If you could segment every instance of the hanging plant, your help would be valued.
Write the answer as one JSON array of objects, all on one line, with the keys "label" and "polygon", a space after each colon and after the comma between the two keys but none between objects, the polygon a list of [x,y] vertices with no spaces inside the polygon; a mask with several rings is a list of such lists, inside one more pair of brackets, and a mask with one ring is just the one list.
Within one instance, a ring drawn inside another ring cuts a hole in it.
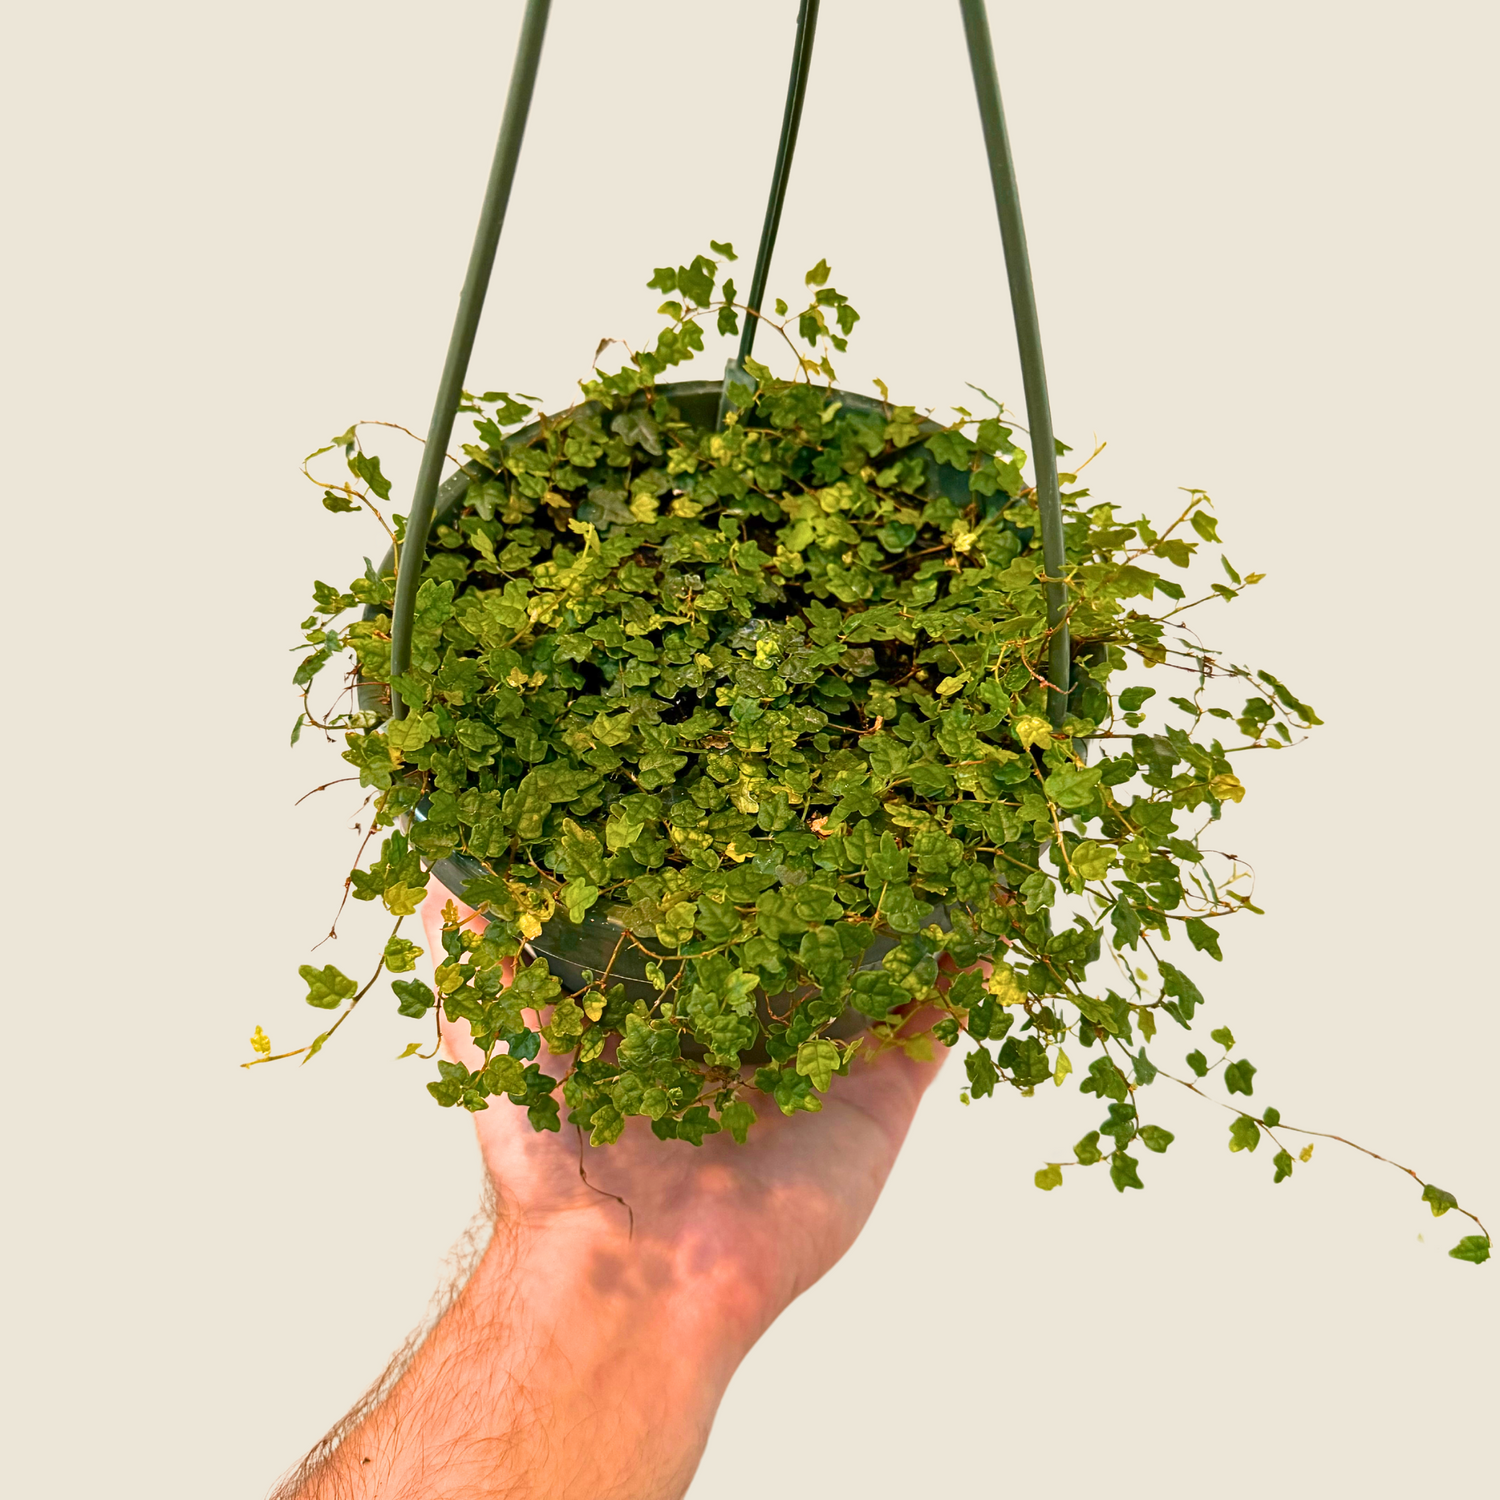
[{"label": "hanging plant", "polygon": [[[1223,921],[1256,911],[1251,870],[1226,848],[1219,821],[1244,797],[1246,756],[1292,746],[1319,717],[1271,672],[1230,665],[1183,626],[1187,611],[1230,602],[1261,580],[1224,557],[1209,496],[1194,490],[1169,525],[1122,518],[1069,473],[1060,475],[1068,611],[1051,625],[1038,506],[1016,424],[996,401],[944,425],[908,406],[837,391],[832,361],[859,317],[820,264],[807,274],[808,305],[763,319],[795,353],[791,380],[750,359],[720,427],[721,383],[662,383],[703,347],[703,321],[735,334],[746,311],[720,269],[733,247],[654,274],[667,323],[653,346],[582,382],[583,403],[550,417],[503,391],[464,398],[477,438],[441,492],[413,612],[410,665],[391,672],[392,607],[404,519],[384,514],[391,486],[354,427],[311,458],[342,454],[349,475],[319,485],[328,510],[369,513],[389,531],[393,552],[343,589],[315,584],[297,725],[336,734],[373,803],[369,837],[345,897],[384,905],[393,927],[370,982],[304,964],[308,1004],[339,1016],[297,1056],[312,1057],[387,973],[396,1008],[430,1033],[439,1015],[467,1026],[484,1063],[441,1062],[428,1091],[445,1107],[522,1106],[538,1131],[575,1123],[602,1147],[642,1115],[658,1137],[697,1143],[720,1130],[743,1142],[762,1111],[815,1112],[853,1066],[894,1047],[922,1057],[966,1039],[964,1101],[1074,1080],[1106,1117],[1035,1180],[1050,1191],[1075,1169],[1099,1166],[1122,1193],[1174,1136],[1151,1120],[1145,1090],[1164,1078],[1229,1106],[1228,1150],[1264,1160],[1282,1183],[1314,1148],[1257,1095],[1257,1070],[1222,1023],[1194,1044],[1204,973],[1222,959]],[[401,934],[435,880],[485,919],[481,933],[448,901],[433,988],[413,973],[423,950]],[[309,693],[332,662],[349,663],[338,713],[315,715]],[[1449,1253],[1482,1263],[1490,1244],[1482,1225]],[[1459,1207],[1454,1196],[1412,1174],[1435,1215]],[[1052,679],[1064,624],[1071,635],[1068,692]],[[272,1060],[270,1041],[256,1028],[256,1062]]]}]

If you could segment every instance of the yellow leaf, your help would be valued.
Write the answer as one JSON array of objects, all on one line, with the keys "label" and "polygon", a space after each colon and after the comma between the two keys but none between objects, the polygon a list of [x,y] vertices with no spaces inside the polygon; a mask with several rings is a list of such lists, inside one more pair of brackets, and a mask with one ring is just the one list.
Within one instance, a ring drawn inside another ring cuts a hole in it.
[{"label": "yellow leaf", "polygon": [[1245,795],[1245,788],[1236,776],[1229,774],[1222,774],[1212,778],[1209,784],[1210,793],[1220,801],[1229,800],[1237,803],[1242,801]]},{"label": "yellow leaf", "polygon": [[1253,572],[1244,576],[1244,581],[1246,585],[1253,585],[1263,580],[1267,575],[1257,572]]},{"label": "yellow leaf", "polygon": [[249,1041],[256,1054],[267,1055],[271,1052],[271,1044],[268,1036],[258,1024]]},{"label": "yellow leaf", "polygon": [[1051,725],[1047,719],[1034,715],[1026,715],[1012,722],[1012,731],[1025,749],[1030,749],[1035,745],[1045,750],[1052,745]]},{"label": "yellow leaf", "polygon": [[1073,1070],[1073,1066],[1065,1051],[1059,1048],[1054,1069],[1054,1082],[1056,1086],[1062,1086],[1064,1080]]},{"label": "yellow leaf", "polygon": [[542,922],[535,914],[528,912],[522,914],[517,923],[522,937],[525,941],[529,941],[540,935],[542,928]]},{"label": "yellow leaf", "polygon": [[986,989],[995,997],[1001,1006],[1019,1005],[1024,1003],[1027,997],[1027,993],[1014,971],[1007,964],[996,964],[986,983]]},{"label": "yellow leaf", "polygon": [[1308,1143],[1299,1154],[1299,1158],[1301,1162],[1306,1163],[1310,1160],[1313,1154],[1314,1147],[1313,1143]]},{"label": "yellow leaf", "polygon": [[913,1060],[923,1062],[929,1062],[933,1060],[932,1038],[925,1033],[908,1039],[902,1039],[900,1044],[907,1057]]},{"label": "yellow leaf", "polygon": [[583,1008],[590,1021],[598,1022],[605,1008],[606,998],[602,993],[592,992],[583,1002]]},{"label": "yellow leaf", "polygon": [[408,1044],[396,1060],[401,1060],[414,1055],[420,1051],[423,1044],[418,1042],[414,1042]]},{"label": "yellow leaf", "polygon": [[444,927],[456,927],[460,921],[460,916],[458,908],[454,901],[450,899],[444,905],[441,912],[441,919]]}]

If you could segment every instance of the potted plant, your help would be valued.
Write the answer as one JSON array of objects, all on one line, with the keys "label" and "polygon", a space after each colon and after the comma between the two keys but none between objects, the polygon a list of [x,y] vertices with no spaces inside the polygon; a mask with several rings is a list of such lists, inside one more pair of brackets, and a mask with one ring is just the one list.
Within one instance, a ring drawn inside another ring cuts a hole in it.
[{"label": "potted plant", "polygon": [[[295,727],[340,735],[374,815],[345,896],[385,906],[393,926],[367,983],[330,966],[302,966],[310,1006],[339,1014],[308,1046],[278,1055],[257,1026],[254,1062],[315,1054],[387,974],[399,1012],[426,1028],[463,1022],[485,1058],[477,1068],[442,1060],[428,1090],[442,1106],[524,1108],[537,1131],[574,1125],[606,1147],[639,1115],[663,1141],[746,1136],[763,1111],[813,1112],[863,1056],[966,1045],[964,1101],[1074,1080],[1105,1118],[1034,1180],[1049,1191],[1079,1168],[1100,1167],[1122,1194],[1174,1137],[1150,1120],[1147,1087],[1165,1079],[1231,1106],[1227,1145],[1288,1180],[1314,1144],[1257,1095],[1257,1070],[1220,1023],[1175,1066],[1168,1040],[1199,1025],[1205,967],[1221,961],[1222,921],[1256,910],[1251,871],[1225,849],[1220,820],[1245,796],[1244,755],[1292,746],[1319,718],[1271,672],[1232,665],[1180,626],[1186,610],[1232,601],[1261,579],[1223,556],[1210,497],[1194,490],[1169,524],[1124,518],[1080,482],[1088,457],[1061,476],[1067,615],[1051,610],[1038,507],[1017,425],[998,401],[943,423],[906,405],[838,390],[832,362],[859,317],[821,263],[806,274],[807,306],[763,319],[794,355],[790,378],[750,359],[732,384],[662,380],[703,348],[703,319],[732,334],[750,311],[720,274],[732,246],[653,275],[667,322],[652,346],[581,382],[582,402],[551,416],[502,391],[464,398],[477,438],[440,492],[412,613],[409,666],[391,670],[392,608],[405,522],[384,512],[391,485],[353,427],[311,458],[341,455],[349,473],[319,486],[329,510],[369,512],[389,533],[391,552],[343,589],[317,582],[296,681],[304,702]],[[434,880],[485,918],[477,932],[449,902],[432,987],[415,973],[422,950],[401,933]],[[347,712],[316,714],[309,693],[332,662],[349,660]],[[1482,1263],[1490,1240],[1478,1219],[1450,1254]],[[1434,1215],[1461,1208],[1452,1194],[1417,1177]]]}]

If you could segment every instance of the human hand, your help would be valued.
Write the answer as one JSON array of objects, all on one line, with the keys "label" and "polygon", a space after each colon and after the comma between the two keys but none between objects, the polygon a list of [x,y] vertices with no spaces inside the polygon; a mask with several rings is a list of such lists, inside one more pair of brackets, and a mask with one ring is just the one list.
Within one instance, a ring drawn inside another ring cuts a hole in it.
[{"label": "human hand", "polygon": [[[549,1500],[674,1500],[692,1479],[722,1393],[745,1354],[780,1312],[838,1261],[864,1225],[885,1183],[918,1104],[939,1067],[892,1049],[871,1060],[858,1059],[815,1115],[781,1116],[767,1100],[745,1146],[720,1132],[697,1146],[655,1138],[646,1119],[632,1118],[619,1141],[592,1149],[575,1127],[535,1134],[524,1112],[499,1099],[473,1117],[495,1204],[495,1236],[470,1280],[383,1403],[362,1418],[322,1467],[284,1495],[309,1500],[357,1495],[545,1497]],[[450,897],[436,882],[422,911],[431,953],[441,954],[442,907]],[[472,1068],[482,1061],[463,1024],[442,1024],[449,1054]],[[460,905],[466,925],[482,928],[484,920]]]}]

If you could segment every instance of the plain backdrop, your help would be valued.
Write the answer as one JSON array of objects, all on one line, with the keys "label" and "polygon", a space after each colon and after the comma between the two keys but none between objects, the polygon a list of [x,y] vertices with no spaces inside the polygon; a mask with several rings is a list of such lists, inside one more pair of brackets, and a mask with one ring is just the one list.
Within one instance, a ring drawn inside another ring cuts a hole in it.
[{"label": "plain backdrop", "polygon": [[[293,802],[346,768],[320,740],[288,750],[294,634],[314,576],[343,582],[381,545],[362,517],[329,517],[296,463],[357,417],[425,427],[514,53],[520,3],[59,3],[10,12],[4,63],[3,301],[8,991],[5,1013],[4,1488],[19,1496],[253,1500],[345,1410],[416,1322],[479,1193],[467,1119],[433,1106],[392,1008],[364,1011],[313,1064],[239,1070],[256,1023],[281,1047],[313,1032],[294,970],[325,930],[356,843],[349,787]],[[1496,9],[1485,3],[1069,3],[991,7],[1061,436],[1109,444],[1091,472],[1094,495],[1165,518],[1190,484],[1213,494],[1231,558],[1268,580],[1198,628],[1237,659],[1270,666],[1328,723],[1295,752],[1252,757],[1229,826],[1268,915],[1230,924],[1225,963],[1191,968],[1285,1117],[1365,1141],[1500,1219],[1492,1120],[1496,1053],[1494,741]],[[1268,1153],[1229,1155],[1222,1112],[1162,1083],[1151,1110],[1179,1139],[1125,1198],[1096,1172],[1044,1196],[1030,1175],[1098,1121],[1073,1089],[960,1107],[956,1063],[933,1089],[871,1226],[844,1262],[771,1330],[732,1384],[692,1497],[746,1500],[785,1486],[810,1495],[1398,1496],[1490,1490],[1499,1274],[1445,1258],[1468,1222],[1430,1217],[1412,1180],[1325,1141],[1292,1181],[1273,1188]],[[776,141],[796,0],[558,0],[471,382],[567,402],[601,335],[651,335],[650,271],[724,237],[753,250]],[[998,238],[956,5],[827,0],[771,291],[794,292],[820,255],[863,315],[840,380],[942,410],[978,385],[1021,404]],[[363,969],[364,909],[320,956]],[[405,491],[414,443],[375,441]],[[1191,1043],[1164,1035],[1155,1050],[1174,1064]]]}]

